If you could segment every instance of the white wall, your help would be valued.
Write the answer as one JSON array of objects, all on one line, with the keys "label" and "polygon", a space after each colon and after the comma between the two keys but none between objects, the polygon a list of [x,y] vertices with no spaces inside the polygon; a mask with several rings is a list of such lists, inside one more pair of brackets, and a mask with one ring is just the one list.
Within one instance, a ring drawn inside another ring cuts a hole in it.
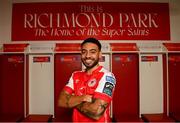
[{"label": "white wall", "polygon": [[173,41],[180,42],[180,28],[179,30],[180,26],[180,0],[170,0],[169,7],[170,5],[170,22],[171,36],[171,40]]},{"label": "white wall", "polygon": [[12,4],[11,0],[0,0],[0,43],[3,42],[10,42],[11,40],[11,17],[12,19],[11,14],[12,8]]},{"label": "white wall", "polygon": [[[97,0],[5,0],[0,0],[0,43],[11,42],[11,25],[12,5],[13,3],[24,2],[53,2],[71,2],[83,1],[81,2],[89,1],[93,1],[97,2]],[[176,42],[180,42],[180,29],[179,31],[180,25],[180,5],[180,0],[98,0],[99,1],[106,1],[113,2],[111,1],[118,2],[162,2],[169,2],[170,8],[170,19],[171,37],[171,41]]]}]

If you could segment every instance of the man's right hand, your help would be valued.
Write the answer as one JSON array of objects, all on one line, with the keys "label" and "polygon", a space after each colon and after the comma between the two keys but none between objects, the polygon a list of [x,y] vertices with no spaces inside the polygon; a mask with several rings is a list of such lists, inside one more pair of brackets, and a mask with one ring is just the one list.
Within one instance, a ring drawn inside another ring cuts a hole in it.
[{"label": "man's right hand", "polygon": [[82,98],[83,102],[92,102],[92,95],[82,95],[83,100]]}]

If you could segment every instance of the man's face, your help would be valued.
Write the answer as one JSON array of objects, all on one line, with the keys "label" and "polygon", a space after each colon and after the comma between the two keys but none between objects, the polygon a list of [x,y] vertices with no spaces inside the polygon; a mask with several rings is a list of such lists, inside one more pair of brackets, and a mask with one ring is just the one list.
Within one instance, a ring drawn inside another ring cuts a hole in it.
[{"label": "man's face", "polygon": [[87,43],[83,45],[81,51],[81,59],[83,63],[86,67],[88,69],[90,69],[97,65],[99,61],[99,59],[101,56],[101,52],[99,50],[97,45],[93,43]]}]

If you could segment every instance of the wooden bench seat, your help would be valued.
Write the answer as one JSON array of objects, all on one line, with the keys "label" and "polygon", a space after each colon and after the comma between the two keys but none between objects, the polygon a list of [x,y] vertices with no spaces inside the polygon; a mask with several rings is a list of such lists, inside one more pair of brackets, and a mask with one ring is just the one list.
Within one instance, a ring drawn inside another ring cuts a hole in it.
[{"label": "wooden bench seat", "polygon": [[45,115],[35,114],[32,114],[28,115],[24,120],[23,118],[22,122],[51,122],[52,120],[52,115]]},{"label": "wooden bench seat", "polygon": [[180,113],[174,113],[172,114],[171,112],[169,116],[175,120],[176,122],[180,122]]},{"label": "wooden bench seat", "polygon": [[136,116],[128,115],[123,115],[122,117],[122,115],[118,117],[113,117],[113,122],[143,122],[143,121],[140,117]]},{"label": "wooden bench seat", "polygon": [[164,114],[143,114],[141,115],[143,120],[146,122],[175,122],[175,120]]},{"label": "wooden bench seat", "polygon": [[0,122],[18,122],[22,120],[23,119],[23,115],[13,114],[0,114]]}]

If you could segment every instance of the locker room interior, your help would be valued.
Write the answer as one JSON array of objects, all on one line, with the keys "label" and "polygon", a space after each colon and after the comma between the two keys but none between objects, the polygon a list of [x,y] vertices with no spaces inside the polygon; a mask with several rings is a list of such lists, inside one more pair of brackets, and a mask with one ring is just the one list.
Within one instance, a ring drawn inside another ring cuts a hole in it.
[{"label": "locker room interior", "polygon": [[[167,43],[156,45],[149,44],[123,43],[119,44],[115,43],[108,44],[108,43],[103,44],[103,56],[99,63],[114,73],[116,77],[117,84],[112,105],[111,112],[112,117],[114,120],[119,122],[124,121],[140,121],[147,120],[149,114],[155,115],[168,116],[164,119],[172,122],[174,117],[179,114],[179,98],[176,98],[180,92],[178,88],[179,84],[178,72],[179,74],[180,54],[177,52],[180,47],[180,43]],[[10,116],[15,114],[20,117],[27,115],[51,115],[54,121],[69,122],[73,111],[57,107],[57,101],[60,91],[66,83],[73,71],[82,69],[82,65],[79,51],[79,44],[75,44],[32,44],[3,44],[3,51],[0,56],[1,62],[0,61],[1,71],[0,77],[1,81],[1,114]],[[157,48],[153,52],[151,48]],[[22,50],[17,51],[17,47]],[[29,52],[24,53],[25,50]],[[16,46],[15,50],[12,49]]]},{"label": "locker room interior", "polygon": [[[111,117],[114,122],[180,122],[180,100],[179,96],[180,92],[180,79],[179,75],[180,71],[180,39],[179,37],[180,31],[176,28],[180,26],[179,22],[180,18],[180,11],[179,7],[180,3],[178,0],[166,0],[162,1],[170,3],[171,31],[171,41],[120,41],[102,41],[102,51],[103,55],[99,63],[114,73],[117,82],[111,106]],[[11,41],[9,32],[11,32],[10,25],[10,21],[2,20],[2,11],[4,10],[8,14],[10,10],[12,2],[11,0],[3,1],[0,1],[0,26],[2,27],[0,30],[0,122],[32,122],[36,121],[45,122],[71,122],[72,113],[72,109],[65,109],[57,106],[57,102],[59,94],[73,72],[84,68],[81,62],[80,47],[80,42],[83,41],[72,40],[67,43],[60,41],[50,42],[46,41],[42,43],[42,41],[33,42],[27,41],[12,43]],[[128,2],[125,0],[118,0],[114,2]],[[10,13],[5,19],[9,19],[11,15]],[[23,2],[20,0],[14,0],[17,2]],[[137,0],[131,2],[143,2]],[[158,2],[152,0],[148,2]],[[7,25],[9,27],[4,27],[3,25]],[[33,0],[27,0],[30,2]],[[49,0],[43,0],[46,2]]]}]

